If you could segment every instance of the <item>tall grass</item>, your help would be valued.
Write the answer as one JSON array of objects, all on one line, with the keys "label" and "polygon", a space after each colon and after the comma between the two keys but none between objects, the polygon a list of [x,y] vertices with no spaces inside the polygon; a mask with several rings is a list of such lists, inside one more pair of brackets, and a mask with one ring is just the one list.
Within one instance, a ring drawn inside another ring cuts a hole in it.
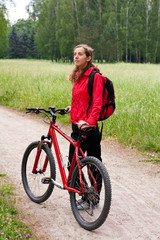
[{"label": "tall grass", "polygon": [[[127,145],[134,146],[143,150],[147,150],[160,151],[160,69],[160,65],[146,64],[132,64],[118,63],[116,64],[98,64],[103,74],[107,76],[113,81],[116,95],[116,111],[108,120],[104,121],[104,125],[103,138],[110,136]],[[28,106],[49,107],[47,106],[63,107],[70,106],[72,85],[67,79],[67,77],[74,66],[70,64],[64,64],[52,63],[48,61],[28,60],[0,60],[0,104],[7,105],[18,109],[23,110]],[[67,123],[69,122],[69,116],[61,118]]]},{"label": "tall grass", "polygon": [[125,143],[132,146],[136,146],[140,149],[149,150],[160,151],[160,65],[142,64],[116,64],[109,66],[103,67],[104,72],[109,75],[114,82],[116,94],[116,98],[117,108],[115,113],[106,123],[105,133],[116,137],[120,142]]}]

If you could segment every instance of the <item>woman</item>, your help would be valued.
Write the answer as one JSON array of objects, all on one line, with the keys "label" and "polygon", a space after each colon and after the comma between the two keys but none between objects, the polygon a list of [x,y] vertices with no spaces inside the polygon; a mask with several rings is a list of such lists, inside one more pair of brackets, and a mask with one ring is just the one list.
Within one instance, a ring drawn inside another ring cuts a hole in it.
[{"label": "woman", "polygon": [[[72,96],[72,101],[71,106],[67,107],[71,113],[72,131],[71,137],[76,140],[78,136],[80,127],[84,124],[95,125],[96,129],[92,131],[88,134],[86,139],[84,143],[82,143],[82,149],[87,152],[87,156],[93,156],[101,160],[101,149],[100,142],[101,138],[97,122],[101,111],[102,103],[102,98],[103,88],[102,81],[99,69],[92,63],[93,49],[87,45],[83,44],[79,44],[74,49],[74,59],[75,67],[69,77],[69,80],[73,83]],[[88,80],[90,74],[94,69],[97,73],[95,74],[93,88],[93,100],[91,106],[87,112],[90,97],[88,91]],[[69,155],[69,162],[71,163],[74,151],[74,148],[71,144]]]},{"label": "woman", "polygon": [[[89,132],[86,139],[81,145],[82,150],[87,152],[87,156],[93,156],[97,158],[102,162],[101,155],[101,148],[100,143],[101,139],[101,135],[99,131],[97,122],[101,111],[102,103],[102,98],[103,88],[102,81],[99,69],[92,63],[92,59],[93,49],[87,45],[83,44],[74,47],[74,59],[75,67],[69,77],[69,80],[73,83],[72,96],[72,101],[71,106],[67,107],[69,112],[71,113],[72,130],[71,137],[76,141],[78,137],[80,127],[84,124],[94,125],[96,126],[95,130]],[[90,107],[88,111],[87,111],[90,98],[88,91],[88,80],[90,74],[94,69],[97,73],[95,74],[93,88],[93,100]],[[89,208],[89,204],[84,200],[86,199],[81,199],[78,208],[81,210]],[[74,146],[70,144],[69,159],[69,167],[73,157],[74,151]]]}]

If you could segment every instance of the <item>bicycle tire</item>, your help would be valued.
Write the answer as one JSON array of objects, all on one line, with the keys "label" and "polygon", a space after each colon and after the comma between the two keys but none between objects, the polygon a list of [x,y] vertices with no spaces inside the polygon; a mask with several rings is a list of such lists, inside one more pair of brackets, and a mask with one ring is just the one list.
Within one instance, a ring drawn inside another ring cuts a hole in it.
[{"label": "bicycle tire", "polygon": [[[104,222],[108,216],[111,204],[111,185],[109,176],[107,171],[105,167],[102,162],[100,162],[98,158],[88,156],[81,161],[82,177],[85,189],[85,193],[84,195],[73,192],[70,192],[70,201],[73,214],[75,218],[80,225],[82,227],[87,230],[91,231],[96,229],[100,227]],[[71,188],[75,188],[80,190],[79,171],[77,166],[76,166],[73,173],[71,181]],[[90,209],[86,210],[82,208],[80,211],[78,207],[80,202],[80,197],[86,201]],[[94,176],[94,177],[97,182],[97,192],[95,189],[93,182],[89,176],[88,166]]]},{"label": "bicycle tire", "polygon": [[[54,186],[55,185],[51,182],[47,184],[44,184],[41,182],[42,178],[46,177],[50,177],[54,179],[55,181],[56,175],[55,162],[51,151],[47,144],[42,144],[42,149],[40,157],[37,168],[37,173],[32,173],[32,171],[34,163],[37,150],[37,147],[39,143],[39,141],[35,141],[30,144],[25,151],[24,155],[23,156],[21,170],[22,180],[25,191],[30,199],[34,202],[36,203],[40,203],[46,201],[50,196],[53,190]],[[42,172],[42,167],[44,163],[46,156],[48,157],[48,164],[45,172]]]}]

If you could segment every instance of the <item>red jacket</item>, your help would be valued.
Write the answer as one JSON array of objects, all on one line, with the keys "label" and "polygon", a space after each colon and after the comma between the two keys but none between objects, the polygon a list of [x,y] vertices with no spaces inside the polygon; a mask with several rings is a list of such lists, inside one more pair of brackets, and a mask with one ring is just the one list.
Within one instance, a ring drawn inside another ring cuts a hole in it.
[{"label": "red jacket", "polygon": [[88,124],[93,125],[97,125],[97,122],[101,111],[102,103],[102,97],[103,89],[102,78],[100,74],[96,73],[94,78],[93,89],[93,100],[90,108],[89,109],[88,113],[87,115],[87,110],[89,103],[90,97],[88,91],[88,83],[89,75],[94,69],[95,68],[91,67],[80,77],[79,81],[75,82],[72,90],[72,94],[71,113],[71,122],[75,124],[76,123],[81,120],[85,120]]}]

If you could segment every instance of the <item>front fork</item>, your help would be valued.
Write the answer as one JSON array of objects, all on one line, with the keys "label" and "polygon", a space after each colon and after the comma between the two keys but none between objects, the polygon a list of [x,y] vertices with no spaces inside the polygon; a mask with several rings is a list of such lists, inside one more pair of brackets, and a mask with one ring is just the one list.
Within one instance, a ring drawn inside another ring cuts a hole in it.
[{"label": "front fork", "polygon": [[[32,173],[36,174],[37,172],[38,174],[37,168],[39,160],[41,154],[43,142],[44,143],[48,144],[49,148],[51,148],[51,142],[47,141],[44,140],[46,139],[50,140],[51,138],[51,137],[47,135],[48,136],[44,136],[44,134],[41,138],[41,140],[39,144],[38,143],[37,151],[34,164],[32,171]],[[43,167],[44,168],[38,171],[41,171],[41,173],[45,172],[47,167],[48,161],[48,159],[47,154],[45,160]]]}]

